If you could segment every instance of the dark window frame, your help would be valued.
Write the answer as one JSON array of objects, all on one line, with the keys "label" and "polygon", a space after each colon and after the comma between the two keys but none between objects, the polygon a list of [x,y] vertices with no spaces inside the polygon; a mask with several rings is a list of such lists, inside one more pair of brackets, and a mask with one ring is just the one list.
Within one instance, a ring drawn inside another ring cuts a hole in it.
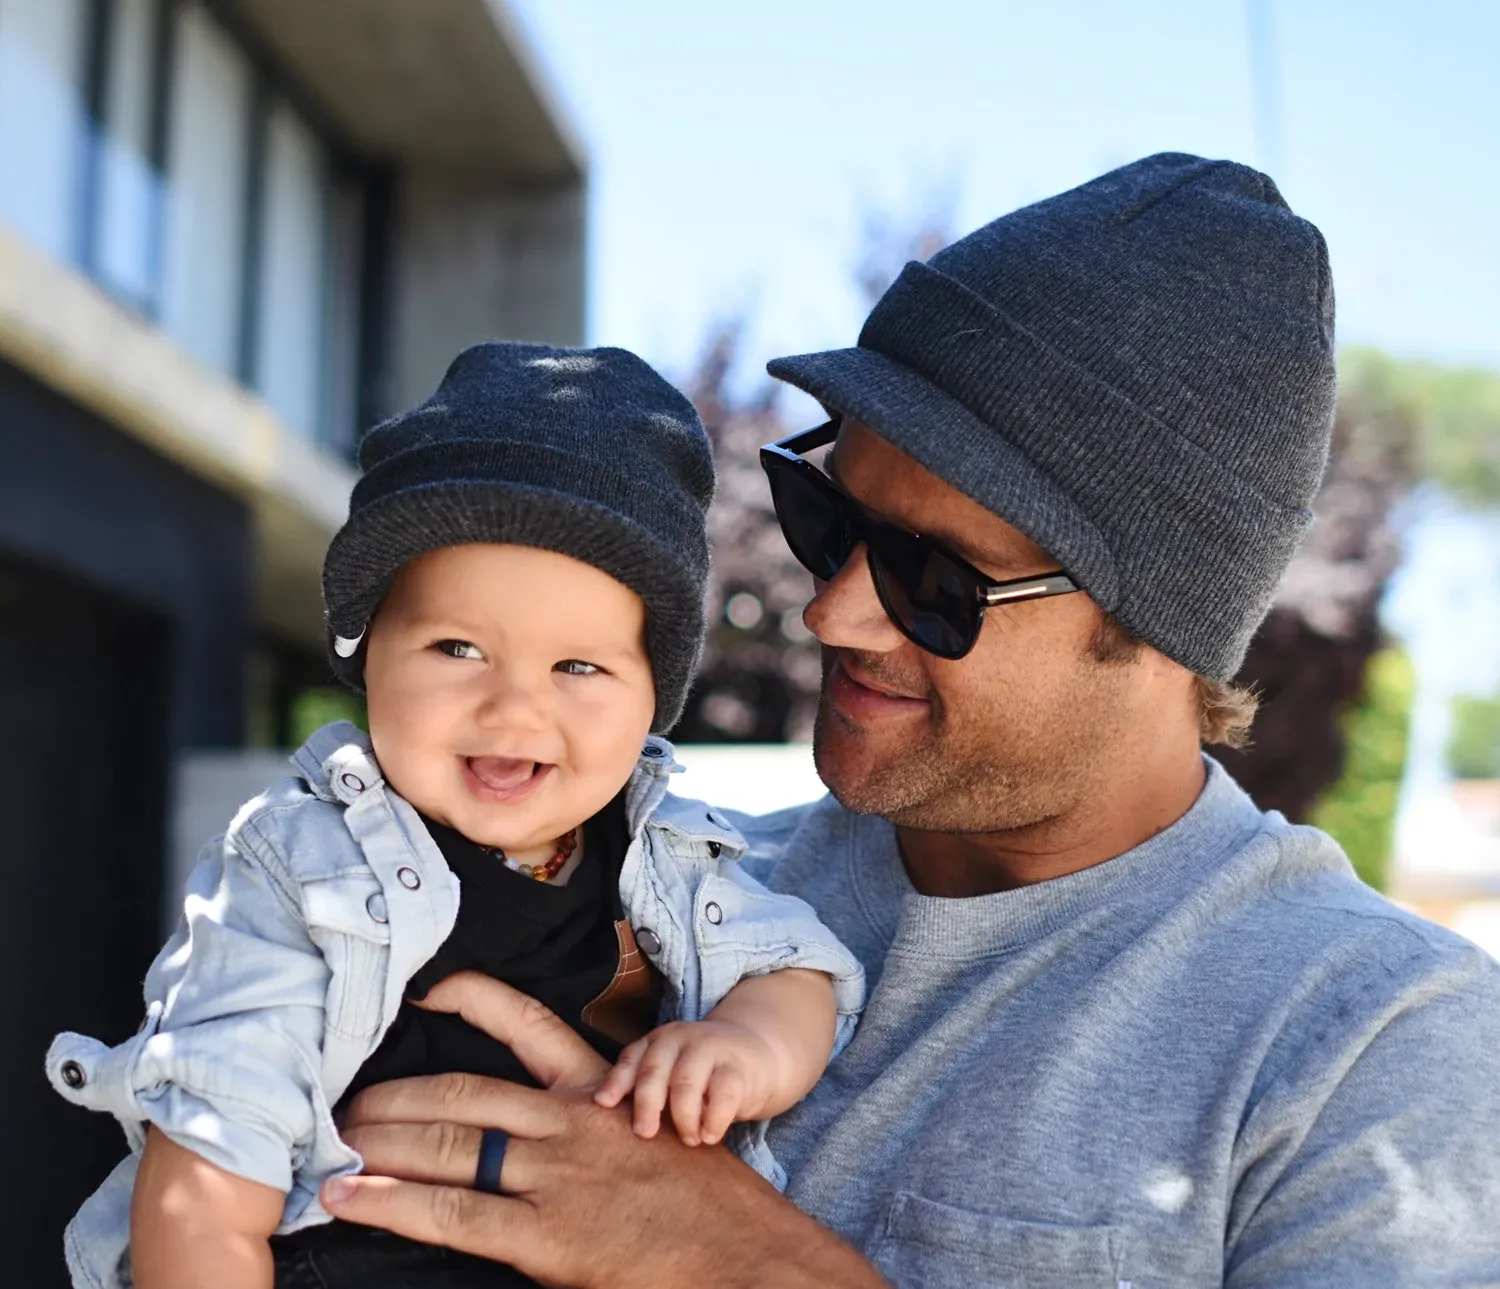
[{"label": "dark window frame", "polygon": [[[357,305],[358,331],[351,396],[357,423],[351,427],[331,426],[322,412],[312,441],[321,449],[352,459],[362,434],[388,411],[384,396],[390,310],[391,242],[394,185],[391,167],[351,146],[304,85],[288,72],[229,0],[201,0],[202,5],[246,58],[253,78],[240,280],[240,306],[237,379],[249,390],[257,390],[256,377],[260,359],[258,337],[264,303],[261,290],[268,194],[266,170],[271,114],[280,105],[290,109],[313,135],[325,155],[329,185],[348,184],[358,187],[363,208]],[[328,379],[327,320],[331,314],[332,272],[325,272],[321,307],[323,355],[319,358],[323,381]],[[320,392],[320,407],[329,404],[326,389]],[[331,262],[325,245],[325,267]],[[322,236],[332,235],[326,224]]]},{"label": "dark window frame", "polygon": [[176,0],[152,0],[148,87],[146,161],[154,177],[148,220],[144,295],[136,296],[109,279],[100,262],[100,241],[103,223],[103,159],[111,126],[108,117],[112,49],[117,27],[117,0],[88,0],[84,23],[83,70],[84,135],[81,144],[76,256],[80,268],[116,301],[152,322],[159,320],[163,269],[167,154],[171,114]]},{"label": "dark window frame", "polygon": [[[256,390],[268,192],[266,169],[271,114],[280,104],[291,110],[314,136],[325,157],[329,184],[356,188],[362,207],[357,283],[354,388],[346,393],[357,423],[352,426],[333,425],[322,412],[312,440],[325,451],[352,458],[365,430],[389,412],[387,389],[395,188],[394,169],[349,144],[303,84],[287,71],[229,0],[196,0],[246,59],[252,84],[240,259],[235,377],[246,389]],[[101,264],[104,189],[103,165],[109,127],[109,82],[119,0],[86,0],[81,77],[85,118],[78,183],[74,254],[79,268],[124,307],[154,323],[159,322],[165,262],[165,233],[178,16],[187,0],[153,0],[146,160],[156,180],[149,217],[145,294],[138,298],[110,281]],[[323,283],[320,332],[326,349],[334,283],[331,270]],[[326,355],[320,361],[323,382],[331,379]],[[332,402],[324,388],[320,402],[325,407]]]}]

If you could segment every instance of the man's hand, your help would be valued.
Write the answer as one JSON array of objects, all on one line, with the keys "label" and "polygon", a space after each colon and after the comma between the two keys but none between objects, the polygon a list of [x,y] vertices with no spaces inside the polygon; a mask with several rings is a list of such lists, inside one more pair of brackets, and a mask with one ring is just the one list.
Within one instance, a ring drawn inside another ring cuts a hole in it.
[{"label": "man's hand", "polygon": [[[335,1216],[508,1263],[545,1284],[583,1289],[698,1289],[701,1285],[837,1289],[867,1289],[884,1283],[854,1252],[790,1204],[746,1166],[725,1150],[690,1149],[669,1133],[645,1141],[634,1134],[626,1114],[596,1105],[591,1098],[609,1067],[577,1034],[535,1001],[489,978],[463,972],[431,991],[426,1005],[456,1014],[510,1046],[547,1091],[472,1076],[444,1075],[388,1083],[364,1090],[350,1105],[343,1136],[366,1160],[366,1176],[331,1181],[324,1189],[323,1203]],[[473,1191],[481,1132],[496,1127],[510,1133],[499,1197]]]}]

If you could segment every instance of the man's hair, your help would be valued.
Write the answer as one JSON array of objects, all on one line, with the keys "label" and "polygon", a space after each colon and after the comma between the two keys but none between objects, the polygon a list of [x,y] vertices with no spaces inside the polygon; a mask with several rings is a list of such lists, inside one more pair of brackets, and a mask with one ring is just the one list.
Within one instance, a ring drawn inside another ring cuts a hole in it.
[{"label": "man's hair", "polygon": [[[1206,745],[1221,744],[1233,748],[1243,748],[1250,743],[1250,732],[1259,704],[1259,696],[1251,689],[1195,674],[1194,685],[1198,711],[1200,741]],[[1127,631],[1108,613],[1104,613],[1089,646],[1093,658],[1102,663],[1129,662],[1135,660],[1146,646],[1144,642]]]}]

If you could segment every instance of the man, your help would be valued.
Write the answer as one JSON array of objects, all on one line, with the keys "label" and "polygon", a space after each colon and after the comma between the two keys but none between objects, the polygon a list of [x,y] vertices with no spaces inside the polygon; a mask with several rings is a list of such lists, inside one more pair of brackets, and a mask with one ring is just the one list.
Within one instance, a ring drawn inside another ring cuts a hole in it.
[{"label": "man", "polygon": [[[335,1213],[511,1261],[544,1282],[572,1285],[1102,1285],[1362,1286],[1500,1283],[1500,967],[1470,945],[1398,910],[1361,885],[1330,838],[1258,811],[1199,746],[1242,734],[1249,700],[1230,683],[1308,519],[1326,456],[1334,402],[1333,296],[1324,241],[1262,175],[1239,165],[1163,154],[1001,219],[903,274],[871,312],[857,348],[776,361],[771,372],[814,394],[837,419],[826,478],[798,454],[834,435],[833,426],[765,454],[787,540],[821,580],[805,619],[826,649],[816,760],[833,799],[741,825],[759,876],[808,900],[863,961],[873,990],[855,1040],[806,1101],[772,1125],[769,1141],[791,1177],[783,1200],[723,1152],[632,1139],[624,1121],[583,1098],[602,1070],[578,1039],[499,987],[454,978],[436,998],[515,1046],[550,1092],[455,1080],[373,1088],[354,1106],[348,1130],[373,1174],[326,1197]],[[471,1190],[483,1128],[510,1133],[498,1197]]]}]

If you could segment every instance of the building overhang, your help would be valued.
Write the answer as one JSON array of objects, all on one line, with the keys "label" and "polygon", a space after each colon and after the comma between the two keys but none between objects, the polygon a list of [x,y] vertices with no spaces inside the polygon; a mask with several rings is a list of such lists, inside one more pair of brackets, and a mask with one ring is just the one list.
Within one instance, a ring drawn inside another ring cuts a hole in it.
[{"label": "building overhang", "polygon": [[516,19],[502,0],[216,0],[215,8],[266,52],[349,146],[373,160],[454,169],[521,187],[571,187],[582,183],[586,170],[585,152]]},{"label": "building overhang", "polygon": [[289,431],[263,402],[231,381],[198,365],[155,328],[123,309],[86,278],[57,262],[8,229],[0,228],[0,356],[186,469],[238,498],[251,513],[256,537],[257,621],[274,634],[316,652],[323,648],[320,580],[323,551],[345,517],[355,474],[351,467]]}]

